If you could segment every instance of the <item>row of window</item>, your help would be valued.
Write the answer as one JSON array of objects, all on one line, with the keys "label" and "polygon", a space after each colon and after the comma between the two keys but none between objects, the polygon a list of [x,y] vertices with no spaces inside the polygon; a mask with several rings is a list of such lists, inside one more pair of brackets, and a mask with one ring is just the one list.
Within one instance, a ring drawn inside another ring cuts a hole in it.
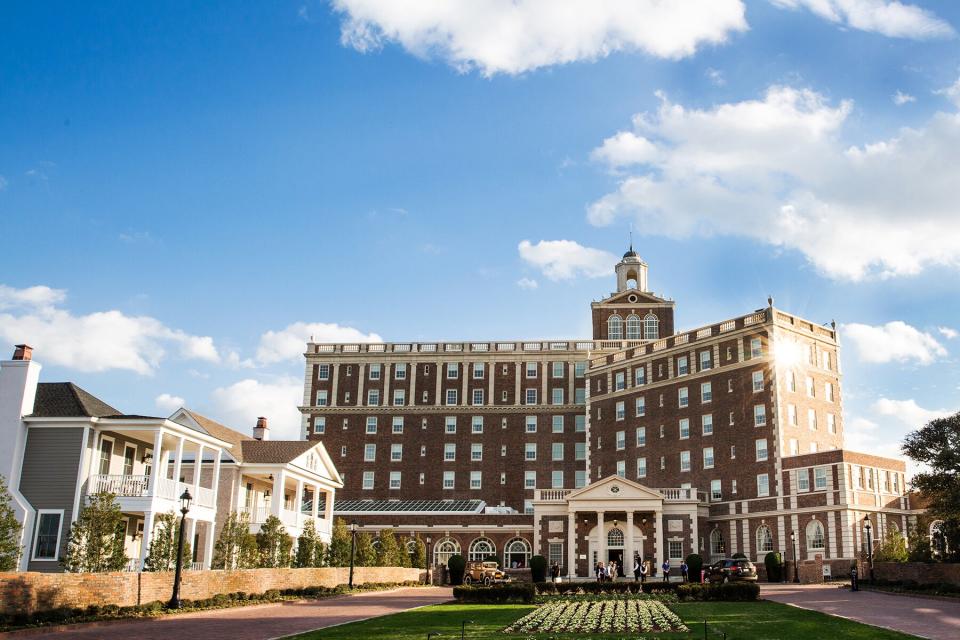
[{"label": "row of window", "polygon": [[[564,433],[566,428],[565,416],[561,415],[551,416],[550,425],[552,433]],[[484,434],[485,416],[471,416],[470,421],[470,433]],[[313,434],[325,434],[327,426],[327,416],[314,416],[313,421]],[[444,421],[444,434],[457,434],[458,416],[445,416]],[[402,416],[391,417],[390,432],[394,434],[404,434],[405,420]],[[365,434],[378,434],[379,419],[375,416],[367,416],[365,427]],[[536,433],[538,429],[538,416],[526,416],[524,426],[526,433]],[[585,432],[585,415],[574,415],[574,432]],[[507,417],[502,417],[501,422],[501,429],[507,429]],[[423,417],[421,421],[421,429],[425,430],[427,426],[427,418]],[[348,418],[343,418],[343,430],[348,429]]]},{"label": "row of window", "polygon": [[[486,404],[485,389],[472,389],[469,395],[470,405],[477,406],[482,406]],[[567,399],[564,388],[555,388],[550,390],[550,405],[563,405]],[[407,395],[405,389],[393,389],[391,406],[407,406]],[[368,389],[366,400],[366,406],[381,406],[381,391],[377,389]],[[524,405],[538,405],[538,388],[526,388],[524,392]],[[459,405],[459,389],[446,389],[444,397],[444,405]],[[315,406],[330,406],[330,394],[328,390],[317,390],[315,396]],[[585,388],[575,388],[574,393],[574,404],[585,404]],[[508,402],[508,391],[504,390],[501,394],[501,402]],[[428,391],[423,391],[422,404],[428,403]],[[345,404],[349,405],[351,401],[350,392],[345,392]]]},{"label": "row of window", "polygon": [[[886,493],[900,494],[900,473],[895,471],[885,470],[873,469],[875,468],[856,465],[848,465],[848,488],[852,489],[855,488],[861,490],[882,490]],[[883,480],[882,487],[880,483],[881,476]]]},{"label": "row of window", "polygon": [[[766,409],[764,404],[754,405],[753,415],[754,427],[764,427],[767,423]],[[642,396],[635,398],[635,417],[642,417],[646,416],[646,411],[645,398]],[[622,421],[626,419],[626,407],[624,401],[618,401],[615,406],[615,421]],[[713,414],[704,414],[701,418],[704,428],[704,434],[712,433],[713,423]],[[689,418],[683,418],[679,420],[682,432],[686,423],[688,432],[689,426]],[[734,420],[735,412],[729,412],[729,425],[735,424]],[[601,407],[597,407],[597,419],[600,420],[602,416]]]},{"label": "row of window", "polygon": [[[463,365],[470,368],[472,379],[484,379],[488,363],[476,362]],[[562,361],[549,362],[552,378],[563,378],[565,375],[567,363]],[[368,365],[368,379],[374,381],[382,379],[383,365],[375,362]],[[460,363],[447,363],[445,367],[445,379],[460,379]],[[541,364],[548,364],[535,361],[525,362],[525,378],[538,378],[538,370]],[[394,363],[394,380],[406,380],[408,368],[407,363]],[[317,380],[329,380],[331,373],[331,364],[322,363],[317,365]],[[584,378],[587,362],[575,362],[574,367],[574,375],[578,378]],[[502,375],[509,375],[509,364],[501,364],[501,371]],[[352,376],[352,365],[345,365],[345,376]],[[428,375],[430,371],[430,365],[424,365],[424,374]]]},{"label": "row of window", "polygon": [[[805,532],[806,547],[807,551],[825,551],[825,531],[822,523],[817,520],[812,520],[807,526]],[[756,553],[760,555],[774,551],[774,542],[771,530],[767,525],[761,524],[756,530],[755,534],[756,546]],[[710,549],[711,557],[722,557],[726,555],[726,549],[725,540],[721,529],[716,528],[711,531],[710,538]]]},{"label": "row of window", "polygon": [[[713,393],[712,382],[707,381],[700,384],[700,405],[709,404],[713,402]],[[689,388],[685,386],[677,389],[677,408],[686,408],[690,406],[690,397]],[[754,371],[752,375],[752,388],[754,393],[761,393],[764,389],[763,371]],[[646,409],[645,396],[638,396],[635,400],[635,413],[637,417],[645,415]],[[616,407],[616,416],[618,420],[622,419],[626,416],[625,401],[618,401]],[[733,393],[733,379],[729,378],[727,388],[728,393]],[[659,393],[659,407],[665,407],[664,394]],[[615,386],[615,390],[621,390],[625,388],[618,379]]]},{"label": "row of window", "polygon": [[[444,443],[442,461],[447,462],[455,462],[457,458],[457,443]],[[561,442],[551,443],[551,461],[563,461],[565,457],[565,444]],[[470,460],[474,462],[482,461],[484,454],[484,443],[470,443]],[[403,443],[393,443],[389,445],[390,455],[390,461],[395,462],[403,461]],[[363,458],[364,462],[376,462],[377,448],[377,443],[365,443]],[[537,460],[537,443],[524,443],[524,460],[533,461]],[[574,461],[586,461],[586,442],[576,442],[574,448]],[[420,445],[420,457],[427,457],[427,445]],[[500,457],[507,457],[507,445],[500,445]],[[347,451],[347,445],[342,445],[341,450],[341,456],[345,458]]]},{"label": "row of window", "polygon": [[626,340],[656,340],[659,336],[659,319],[653,313],[649,313],[641,320],[638,315],[632,314],[628,316],[625,323],[620,314],[615,313],[607,318],[607,340],[624,340],[624,323],[626,327]]},{"label": "row of window", "polygon": [[[457,490],[457,473],[453,471],[443,471],[441,486],[443,490]],[[470,490],[479,490],[483,488],[483,471],[468,471],[468,485]],[[403,473],[399,471],[388,471],[388,486],[390,490],[398,490],[402,488],[402,481]],[[363,490],[373,490],[375,485],[376,472],[371,470],[362,471],[362,482],[361,486]],[[551,471],[551,488],[558,489],[565,488],[565,472],[561,470]],[[583,488],[586,484],[586,470],[575,470],[574,475],[574,488]],[[525,489],[536,489],[536,471],[526,471],[524,477]],[[422,486],[426,484],[426,472],[418,472],[418,484]],[[499,485],[507,485],[507,472],[499,472]]]},{"label": "row of window", "polygon": [[[674,357],[676,377],[686,376],[691,373],[688,355],[678,355]],[[698,353],[699,371],[711,370],[714,366],[712,349],[704,349]],[[652,366],[652,362],[637,367],[633,370],[634,380],[634,386],[644,386],[647,382],[647,365]],[[750,359],[761,358],[764,354],[760,338],[753,338],[751,342]],[[626,389],[626,371],[619,371],[614,373],[614,391]],[[762,372],[754,372],[754,391],[760,391],[763,387]],[[658,364],[657,378],[663,378],[663,364]],[[733,355],[732,348],[727,348],[727,359],[732,361]],[[597,390],[600,391],[600,380],[598,379]],[[758,382],[757,374],[759,374],[759,389],[757,388]]]}]

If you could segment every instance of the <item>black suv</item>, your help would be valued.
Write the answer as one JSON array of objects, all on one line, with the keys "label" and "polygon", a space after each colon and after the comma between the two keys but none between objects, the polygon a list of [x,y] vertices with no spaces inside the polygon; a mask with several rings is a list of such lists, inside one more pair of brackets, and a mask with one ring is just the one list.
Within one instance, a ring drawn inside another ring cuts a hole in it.
[{"label": "black suv", "polygon": [[724,559],[706,567],[706,580],[709,582],[718,582],[749,581],[753,582],[757,581],[757,572],[754,564],[748,560],[742,559]]}]

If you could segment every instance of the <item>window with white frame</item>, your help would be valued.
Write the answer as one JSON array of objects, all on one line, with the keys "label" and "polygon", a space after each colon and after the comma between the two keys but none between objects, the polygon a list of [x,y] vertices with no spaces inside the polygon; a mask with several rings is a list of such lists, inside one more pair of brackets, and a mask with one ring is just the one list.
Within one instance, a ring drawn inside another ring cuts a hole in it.
[{"label": "window with white frame", "polygon": [[832,357],[831,353],[827,351],[823,351],[821,354],[822,368],[829,370],[833,369],[832,368]]},{"label": "window with white frame", "polygon": [[402,443],[391,443],[391,451],[390,455],[391,461],[402,461],[402,451],[403,447]]},{"label": "window with white frame", "polygon": [[762,357],[763,353],[762,347],[762,343],[760,338],[752,338],[750,341],[750,346],[751,358],[757,358]]},{"label": "window with white frame", "polygon": [[392,490],[397,490],[401,488],[401,471],[391,471],[389,474],[389,488]]},{"label": "window with white frame", "polygon": [[421,445],[420,451],[420,455],[421,457],[425,457],[426,455],[426,445]]},{"label": "window with white frame", "polygon": [[713,479],[710,484],[711,500],[722,500],[722,482],[718,479]]},{"label": "window with white frame", "polygon": [[538,367],[536,362],[525,362],[525,372],[526,378],[537,378],[537,371]]},{"label": "window with white frame", "polygon": [[483,455],[483,443],[471,443],[471,461],[482,461]]},{"label": "window with white frame", "polygon": [[702,428],[702,435],[713,435],[713,423],[712,414],[705,414],[701,416]]},{"label": "window with white frame", "polygon": [[317,380],[328,380],[330,373],[330,364],[319,364],[317,367]]},{"label": "window with white frame", "polygon": [[608,331],[607,339],[612,340],[619,340],[623,339],[623,319],[618,315],[614,314],[607,319]]},{"label": "window with white frame", "polygon": [[677,376],[683,376],[689,374],[689,365],[687,356],[679,356],[676,361],[677,369]]},{"label": "window with white frame", "polygon": [[393,392],[393,406],[401,406],[405,404],[405,393],[406,393],[404,389],[395,389]]},{"label": "window with white frame", "polygon": [[689,396],[687,387],[682,387],[678,389],[678,406],[683,409],[689,405]]},{"label": "window with white frame", "polygon": [[583,378],[585,375],[587,364],[586,362],[576,362],[574,365],[574,372],[575,378]]},{"label": "window with white frame", "polygon": [[586,459],[586,442],[575,442],[575,460],[582,461]]},{"label": "window with white frame", "polygon": [[529,388],[525,390],[525,404],[530,405],[537,405],[537,390],[534,388]]},{"label": "window with white frame", "polygon": [[444,461],[454,461],[456,458],[456,443],[444,443]]},{"label": "window with white frame", "polygon": [[563,553],[563,543],[557,542],[550,542],[548,545],[548,562],[552,565],[565,566],[565,563]]},{"label": "window with white frame", "polygon": [[615,416],[615,421],[621,421],[625,419],[625,401],[618,401],[615,406],[616,407]]},{"label": "window with white frame", "polygon": [[552,416],[552,433],[563,433],[564,429],[564,416],[560,415]]},{"label": "window with white frame", "polygon": [[537,459],[537,443],[525,443],[524,448],[524,459],[530,461]]},{"label": "window with white frame", "polygon": [[625,379],[625,373],[621,371],[616,373],[614,377],[614,390],[618,391],[622,390],[626,388]]},{"label": "window with white frame", "polygon": [[704,404],[712,402],[712,382],[705,382],[701,384],[701,403]]},{"label": "window with white frame", "polygon": [[764,391],[764,379],[762,371],[754,371],[752,374],[752,388],[754,393],[758,393]]},{"label": "window with white frame", "polygon": [[691,468],[690,455],[690,451],[680,451],[680,468],[681,472],[688,472]]},{"label": "window with white frame", "polygon": [[551,448],[553,461],[562,461],[564,458],[564,443],[560,442],[553,442]]},{"label": "window with white frame", "polygon": [[325,433],[326,417],[314,417],[314,434],[321,434]]},{"label": "window with white frame", "polygon": [[760,404],[754,406],[754,416],[755,426],[762,426],[766,425],[766,416],[765,405]]},{"label": "window with white frame", "polygon": [[815,382],[813,377],[807,376],[806,379],[806,395],[811,398],[815,397]]},{"label": "window with white frame", "polygon": [[526,470],[524,473],[524,489],[536,489],[536,470]]},{"label": "window with white frame", "polygon": [[810,486],[809,479],[809,473],[808,469],[798,469],[796,473],[797,483],[797,492],[805,492],[809,491]]},{"label": "window with white frame", "polygon": [[669,540],[668,545],[669,558],[674,563],[682,561],[683,557],[683,544],[681,540]]},{"label": "window with white frame", "polygon": [[341,457],[346,457],[347,453],[347,449],[346,445],[342,445],[341,448]]},{"label": "window with white frame", "polygon": [[659,336],[659,321],[656,315],[649,313],[644,318],[644,339],[649,340],[656,340]]},{"label": "window with white frame", "polygon": [[713,447],[705,447],[703,450],[703,469],[710,469],[714,467],[714,451]]},{"label": "window with white frame", "polygon": [[794,455],[799,455],[799,444],[797,438],[790,438],[789,441],[789,455],[796,456]]},{"label": "window with white frame", "polygon": [[700,371],[708,370],[712,368],[712,356],[711,351],[707,350],[703,350],[699,352],[699,367]]},{"label": "window with white frame", "polygon": [[768,458],[767,440],[765,438],[755,439],[756,459],[758,461],[766,461]]},{"label": "window with white frame", "polygon": [[825,398],[827,402],[833,403],[835,400],[834,387],[832,383],[827,382],[825,385]]},{"label": "window with white frame", "polygon": [[470,490],[478,490],[482,488],[482,471],[470,471]]},{"label": "window with white frame", "polygon": [[647,465],[645,457],[637,458],[636,465],[636,476],[639,478],[645,478],[647,474]]},{"label": "window with white frame", "polygon": [[585,432],[585,415],[581,414],[575,415],[575,432]]},{"label": "window with white frame", "polygon": [[765,497],[769,496],[769,481],[768,474],[758,474],[756,478],[757,484],[757,497]]},{"label": "window with white frame", "polygon": [[679,439],[688,439],[690,435],[689,423],[689,419],[683,418],[679,420]]},{"label": "window with white frame", "polygon": [[459,365],[456,363],[446,363],[446,379],[457,379],[459,376]]},{"label": "window with white frame", "polygon": [[375,475],[373,471],[364,471],[362,475],[362,490],[372,490],[374,487],[374,481]]},{"label": "window with white frame", "polygon": [[574,398],[575,398],[574,402],[577,404],[585,404],[585,397],[586,389],[581,386],[574,389]]},{"label": "window with white frame", "polygon": [[773,537],[769,527],[765,525],[758,526],[756,533],[756,544],[757,552],[765,554],[773,551],[774,548]]},{"label": "window with white frame", "polygon": [[562,470],[554,470],[551,474],[551,488],[556,489],[560,489],[564,488],[564,474]]},{"label": "window with white frame", "polygon": [[797,409],[796,405],[792,404],[788,404],[788,423],[792,426],[798,426],[798,420]]},{"label": "window with white frame", "polygon": [[[817,490],[822,490],[827,488],[827,467],[814,467],[814,488]],[[896,475],[893,481],[896,489]]]},{"label": "window with white frame", "polygon": [[315,406],[328,406],[328,392],[325,390],[318,390],[316,393],[316,399]]},{"label": "window with white frame", "polygon": [[635,369],[634,370],[634,381],[635,386],[643,386],[646,382],[646,367],[642,365]]},{"label": "window with white frame", "polygon": [[457,420],[455,416],[445,416],[445,433],[451,434],[456,433],[457,429]]},{"label": "window with white frame", "polygon": [[484,389],[472,389],[472,405],[479,406],[484,404]]},{"label": "window with white frame", "polygon": [[483,416],[473,416],[471,419],[471,433],[478,434],[483,433],[484,429],[484,420]]},{"label": "window with white frame", "polygon": [[398,363],[394,365],[394,375],[395,379],[400,380],[406,379],[407,375],[407,367],[406,363]]},{"label": "window with white frame", "polygon": [[372,389],[368,390],[367,403],[368,406],[380,406],[380,390]]},{"label": "window with white frame", "polygon": [[480,379],[484,378],[485,369],[485,365],[482,363],[476,362],[472,364],[473,379]]},{"label": "window with white frame", "polygon": [[451,490],[455,488],[455,471],[444,471],[442,478],[442,488],[445,490]]},{"label": "window with white frame", "polygon": [[534,515],[534,508],[531,500],[524,500],[524,513],[527,515]]},{"label": "window with white frame", "polygon": [[797,387],[796,382],[796,375],[794,371],[790,371],[787,376],[788,386],[788,391],[792,392],[796,392]]},{"label": "window with white frame", "polygon": [[553,405],[564,405],[564,389],[560,388],[554,388],[551,392],[551,399]]},{"label": "window with white frame", "polygon": [[731,460],[736,459],[736,447],[735,445],[731,445],[730,450],[730,458]]},{"label": "window with white frame", "polygon": [[446,405],[457,405],[458,401],[458,393],[456,389],[447,389],[445,395]]},{"label": "window with white frame", "polygon": [[806,532],[807,547],[808,551],[821,551],[825,549],[825,535],[824,528],[821,522],[814,520],[807,525]]},{"label": "window with white frame", "polygon": [[646,431],[645,427],[636,427],[636,446],[641,447],[646,446]]},{"label": "window with white frame", "polygon": [[397,434],[402,434],[404,431],[404,419],[402,416],[392,417],[392,433]]},{"label": "window with white frame", "polygon": [[526,416],[525,421],[525,431],[528,433],[535,433],[537,430],[537,416]]},{"label": "window with white frame", "polygon": [[625,466],[625,460],[616,460],[616,475],[619,477],[626,477]]},{"label": "window with white frame", "polygon": [[732,478],[731,483],[731,491],[732,495],[737,493],[737,480]]},{"label": "window with white frame", "polygon": [[369,416],[366,420],[366,427],[365,432],[368,434],[377,434],[377,424],[378,420],[377,417]]},{"label": "window with white frame", "polygon": [[808,409],[808,424],[809,430],[817,430],[817,415],[815,409]]},{"label": "window with white frame", "polygon": [[556,361],[551,364],[553,378],[563,378],[565,370],[564,363],[559,361]]},{"label": "window with white frame", "polygon": [[621,450],[625,449],[625,431],[616,431],[615,438],[615,445],[617,450]]},{"label": "window with white frame", "polygon": [[829,434],[837,434],[836,420],[836,416],[831,413],[827,413],[827,426]]},{"label": "window with white frame", "polygon": [[38,561],[57,561],[59,557],[61,535],[64,510],[41,509],[37,511],[35,531],[31,559]]},{"label": "window with white frame", "polygon": [[366,462],[370,462],[375,461],[376,457],[376,444],[369,443],[364,445],[364,455],[363,460]]},{"label": "window with white frame", "polygon": [[626,318],[626,340],[637,340],[641,339],[641,321],[638,315],[632,314]]},{"label": "window with white frame", "polygon": [[369,367],[369,376],[368,376],[370,380],[379,380],[381,377],[381,364],[370,364]]}]

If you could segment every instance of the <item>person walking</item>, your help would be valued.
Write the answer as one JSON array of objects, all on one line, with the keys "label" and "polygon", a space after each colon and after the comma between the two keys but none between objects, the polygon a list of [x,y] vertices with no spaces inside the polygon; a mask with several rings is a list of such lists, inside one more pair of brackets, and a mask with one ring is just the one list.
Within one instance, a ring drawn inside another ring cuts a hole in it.
[{"label": "person walking", "polygon": [[645,583],[648,572],[648,569],[646,563],[641,561],[640,564],[640,579],[641,583]]},{"label": "person walking", "polygon": [[635,556],[634,559],[633,573],[634,575],[634,581],[637,582],[640,580],[640,572],[641,562],[639,556]]},{"label": "person walking", "polygon": [[604,568],[602,562],[598,561],[595,567],[595,573],[598,584],[599,583],[603,582],[603,576]]},{"label": "person walking", "polygon": [[669,559],[666,559],[663,563],[661,567],[663,574],[663,582],[669,582],[669,577],[671,568]]},{"label": "person walking", "polygon": [[680,565],[680,569],[682,582],[689,582],[688,570],[688,566],[684,560]]},{"label": "person walking", "polygon": [[552,581],[555,583],[559,581],[560,572],[560,568],[559,564],[555,562],[551,568],[551,573]]}]

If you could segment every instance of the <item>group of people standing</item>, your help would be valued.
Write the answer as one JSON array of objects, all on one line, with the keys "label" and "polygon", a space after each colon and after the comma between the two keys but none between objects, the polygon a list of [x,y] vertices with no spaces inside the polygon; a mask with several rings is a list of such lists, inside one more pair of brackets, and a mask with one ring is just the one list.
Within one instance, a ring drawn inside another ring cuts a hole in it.
[{"label": "group of people standing", "polygon": [[[601,561],[598,561],[594,569],[597,582],[615,581],[619,575],[624,575],[620,566],[616,561],[612,560],[605,564]],[[645,582],[649,571],[646,563],[641,560],[639,556],[635,556],[633,569],[634,581]],[[669,559],[666,559],[661,566],[662,580],[667,583],[670,579],[671,567]],[[685,561],[680,564],[680,571],[681,579],[684,583],[689,581],[689,568]]]}]

